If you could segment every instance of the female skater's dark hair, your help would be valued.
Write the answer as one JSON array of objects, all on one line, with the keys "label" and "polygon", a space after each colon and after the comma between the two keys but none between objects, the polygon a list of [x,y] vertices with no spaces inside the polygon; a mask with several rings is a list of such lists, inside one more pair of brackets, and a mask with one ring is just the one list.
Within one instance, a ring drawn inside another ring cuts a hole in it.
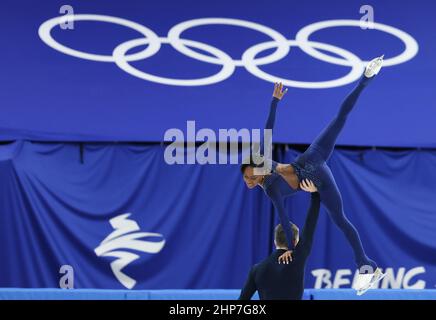
[{"label": "female skater's dark hair", "polygon": [[249,159],[245,159],[240,167],[241,173],[244,174],[246,168],[248,167],[252,167],[254,168],[259,167],[263,167],[264,163],[262,162],[258,164],[257,165],[252,156],[250,156]]}]

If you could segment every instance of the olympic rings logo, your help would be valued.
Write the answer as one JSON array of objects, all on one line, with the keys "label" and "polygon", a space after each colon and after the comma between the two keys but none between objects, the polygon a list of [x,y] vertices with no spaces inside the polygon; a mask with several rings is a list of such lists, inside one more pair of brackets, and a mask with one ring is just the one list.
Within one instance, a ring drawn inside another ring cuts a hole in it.
[{"label": "olympic rings logo", "polygon": [[[180,86],[200,86],[214,84],[225,80],[231,76],[237,67],[243,67],[254,76],[269,82],[281,82],[285,85],[291,87],[315,89],[330,88],[346,85],[358,79],[364,71],[364,65],[369,61],[363,61],[353,53],[342,48],[330,44],[312,41],[309,38],[313,33],[322,29],[334,27],[362,27],[366,24],[359,20],[330,20],[313,23],[301,29],[296,35],[295,40],[286,39],[283,35],[269,27],[256,23],[244,20],[227,18],[204,18],[185,21],[174,26],[170,29],[166,37],[160,37],[147,27],[132,21],[112,16],[88,14],[79,14],[52,18],[42,23],[39,29],[39,35],[43,42],[54,49],[65,54],[78,58],[101,62],[113,62],[121,69],[131,75],[144,80],[167,85]],[[102,55],[83,52],[68,47],[59,43],[52,37],[51,32],[54,27],[68,21],[95,21],[115,24],[130,28],[138,32],[142,37],[121,43],[113,50],[112,55]],[[341,66],[352,67],[348,74],[340,78],[328,81],[308,82],[287,79],[272,75],[261,70],[260,66],[277,62],[288,54],[292,46],[296,46],[312,57],[322,61]],[[169,44],[177,51],[193,59],[204,62],[221,66],[220,71],[212,76],[194,79],[178,79],[162,77],[139,70],[132,66],[130,62],[146,59],[157,53],[163,44]],[[228,25],[246,28],[262,33],[269,37],[273,40],[257,44],[247,49],[240,59],[233,59],[225,52],[208,44],[188,39],[182,38],[182,33],[191,28],[206,25]],[[392,66],[403,63],[413,58],[418,53],[418,44],[412,36],[403,31],[388,25],[373,22],[367,26],[390,34],[398,38],[404,43],[405,49],[400,55],[384,60],[384,66]],[[130,49],[146,45],[145,50],[132,54],[127,54]],[[260,58],[256,58],[260,53],[269,49],[275,49],[273,53]],[[211,54],[206,55],[192,49],[198,49]],[[329,55],[321,51],[331,52],[337,56]]]}]

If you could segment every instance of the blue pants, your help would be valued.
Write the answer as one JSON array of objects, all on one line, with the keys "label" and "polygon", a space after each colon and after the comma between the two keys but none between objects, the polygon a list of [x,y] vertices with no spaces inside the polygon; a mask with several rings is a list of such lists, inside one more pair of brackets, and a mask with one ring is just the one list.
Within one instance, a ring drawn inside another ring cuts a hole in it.
[{"label": "blue pants", "polygon": [[329,158],[334,148],[336,140],[344,125],[349,114],[356,102],[360,94],[365,87],[373,78],[362,77],[358,84],[343,102],[337,115],[320,134],[303,154],[296,159],[297,164],[304,168],[308,168],[319,183],[318,190],[321,197],[321,201],[327,210],[331,218],[342,231],[353,249],[357,266],[361,268],[361,272],[365,272],[362,267],[371,266],[374,270],[377,266],[375,262],[368,258],[365,253],[357,230],[347,218],[344,213],[341,195],[331,171],[326,162]]}]

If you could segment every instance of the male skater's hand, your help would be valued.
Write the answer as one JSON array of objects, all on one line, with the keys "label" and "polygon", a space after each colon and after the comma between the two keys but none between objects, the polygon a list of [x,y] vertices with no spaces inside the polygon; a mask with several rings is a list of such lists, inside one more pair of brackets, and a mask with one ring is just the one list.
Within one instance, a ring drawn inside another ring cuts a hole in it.
[{"label": "male skater's hand", "polygon": [[305,179],[301,182],[300,183],[300,188],[305,191],[311,193],[318,192],[318,190],[317,188],[311,180]]},{"label": "male skater's hand", "polygon": [[278,260],[279,264],[283,263],[284,264],[290,264],[288,263],[292,262],[292,251],[290,250],[288,250],[278,258]]},{"label": "male skater's hand", "polygon": [[283,90],[283,84],[281,83],[275,83],[274,86],[273,97],[277,98],[277,99],[281,100],[286,93],[287,93],[288,89]]}]

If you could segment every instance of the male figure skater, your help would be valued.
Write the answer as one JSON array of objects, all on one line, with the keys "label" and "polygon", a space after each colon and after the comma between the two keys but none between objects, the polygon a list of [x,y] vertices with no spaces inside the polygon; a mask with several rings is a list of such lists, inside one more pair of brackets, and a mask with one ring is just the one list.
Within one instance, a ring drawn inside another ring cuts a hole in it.
[{"label": "male figure skater", "polygon": [[274,241],[276,249],[271,255],[261,262],[252,267],[244,287],[241,292],[239,300],[249,300],[257,290],[261,300],[301,300],[304,289],[304,284],[305,264],[311,250],[313,237],[319,215],[320,203],[320,196],[313,182],[305,179],[302,183],[306,191],[311,192],[311,199],[305,223],[300,240],[299,241],[298,228],[292,224],[294,237],[293,240],[295,249],[294,249],[291,262],[279,263],[278,257],[288,250],[286,236],[282,225],[278,224],[275,229]]}]

